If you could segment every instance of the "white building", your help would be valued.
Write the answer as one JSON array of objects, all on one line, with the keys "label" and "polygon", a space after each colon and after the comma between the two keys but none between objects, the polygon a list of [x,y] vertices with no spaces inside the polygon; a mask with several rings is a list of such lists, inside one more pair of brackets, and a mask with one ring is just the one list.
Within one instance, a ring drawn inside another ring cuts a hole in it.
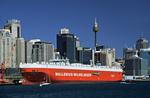
[{"label": "white building", "polygon": [[20,63],[25,63],[25,43],[24,38],[16,38],[16,67],[19,67]]},{"label": "white building", "polygon": [[25,62],[28,63],[32,63],[32,52],[33,46],[35,42],[40,42],[42,40],[38,39],[33,39],[29,41],[26,41],[25,44]]},{"label": "white building", "polygon": [[51,43],[45,42],[35,42],[34,46],[33,44],[32,55],[32,61],[35,62],[41,62],[39,63],[44,62],[49,62],[50,59],[54,59],[54,47]]},{"label": "white building", "polygon": [[9,29],[10,31],[11,34],[12,32],[12,38],[20,38],[21,36],[21,28],[20,21],[19,20],[11,19],[13,20],[8,20],[4,27],[4,29]]},{"label": "white building", "polygon": [[[1,41],[0,46],[1,44],[1,49],[5,49],[3,51],[3,56],[1,54],[1,62],[5,62],[5,66],[8,68],[17,68],[19,66],[20,62],[24,62],[25,60],[24,61],[25,57],[25,47],[24,40],[25,39],[21,38],[21,27],[20,22],[19,20],[11,19],[13,20],[8,20],[6,24],[4,25],[4,29],[1,29],[1,36],[2,38],[0,39]],[[5,48],[4,46],[5,43]],[[4,40],[5,38],[5,42]],[[3,43],[2,41],[3,39]],[[6,58],[7,56],[7,60]],[[3,61],[2,59],[3,58]]]},{"label": "white building", "polygon": [[33,43],[29,41],[26,41],[25,44],[25,62],[28,63],[32,63],[32,49]]},{"label": "white building", "polygon": [[113,48],[114,49],[108,48],[103,48],[105,49],[100,49],[100,50],[95,52],[95,61],[101,63],[102,65],[111,66],[112,66],[115,61],[115,49]]},{"label": "white building", "polygon": [[11,56],[12,50],[12,43],[11,45],[12,37],[11,39],[12,33],[11,35],[10,30],[4,29],[0,29],[0,66],[3,62],[4,63],[6,68],[8,68],[12,66],[12,54]]}]

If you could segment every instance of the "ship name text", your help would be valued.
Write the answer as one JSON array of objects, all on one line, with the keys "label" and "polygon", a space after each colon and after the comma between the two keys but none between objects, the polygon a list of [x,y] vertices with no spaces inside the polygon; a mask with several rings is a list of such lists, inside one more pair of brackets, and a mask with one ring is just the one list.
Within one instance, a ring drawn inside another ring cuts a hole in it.
[{"label": "ship name text", "polygon": [[73,77],[91,77],[91,73],[71,73],[59,72],[55,72],[55,76],[66,76],[70,77],[68,76]]}]

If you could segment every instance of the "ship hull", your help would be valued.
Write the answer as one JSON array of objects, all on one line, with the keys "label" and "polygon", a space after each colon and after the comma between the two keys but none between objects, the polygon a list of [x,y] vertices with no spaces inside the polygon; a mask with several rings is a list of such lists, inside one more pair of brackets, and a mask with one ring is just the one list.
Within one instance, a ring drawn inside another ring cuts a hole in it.
[{"label": "ship hull", "polygon": [[22,83],[26,84],[30,84],[39,83],[45,82],[44,81],[53,83],[60,82],[110,82],[121,81],[122,79],[122,72],[116,71],[117,72],[113,71],[109,71],[95,70],[97,71],[93,70],[81,70],[67,69],[63,69],[47,68],[21,68],[21,70],[24,82]]}]

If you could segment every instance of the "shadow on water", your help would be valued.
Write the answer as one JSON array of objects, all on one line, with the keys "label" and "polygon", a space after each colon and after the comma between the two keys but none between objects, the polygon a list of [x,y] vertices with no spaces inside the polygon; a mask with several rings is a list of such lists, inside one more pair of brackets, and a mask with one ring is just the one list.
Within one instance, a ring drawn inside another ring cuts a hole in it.
[{"label": "shadow on water", "polygon": [[0,86],[0,98],[150,98],[150,92],[149,94],[150,88],[150,82],[129,83],[123,82],[119,82],[121,83],[90,83],[74,84],[76,83],[70,84],[54,84],[42,86],[42,87],[38,85],[27,86],[19,85],[10,85]]}]

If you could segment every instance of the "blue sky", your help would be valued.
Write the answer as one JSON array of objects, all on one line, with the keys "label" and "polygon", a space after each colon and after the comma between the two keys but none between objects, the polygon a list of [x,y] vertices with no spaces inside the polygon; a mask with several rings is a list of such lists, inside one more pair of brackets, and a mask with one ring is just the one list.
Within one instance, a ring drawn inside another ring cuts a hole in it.
[{"label": "blue sky", "polygon": [[94,42],[93,37],[94,35],[92,31],[92,27],[95,17],[97,17],[100,26],[100,30],[97,34],[98,38],[98,43],[114,48],[116,48],[116,53],[118,57],[122,57],[122,49],[125,47],[133,47],[137,39],[142,35],[150,41],[150,0],[0,0],[0,28],[4,28],[3,27],[7,20],[12,19],[17,19],[21,20],[22,32],[22,36],[25,40],[29,40],[35,38],[39,38],[44,41],[48,41],[53,43],[56,47],[56,35],[61,28],[68,27],[70,31],[80,38],[81,45],[85,47],[93,47]]}]

